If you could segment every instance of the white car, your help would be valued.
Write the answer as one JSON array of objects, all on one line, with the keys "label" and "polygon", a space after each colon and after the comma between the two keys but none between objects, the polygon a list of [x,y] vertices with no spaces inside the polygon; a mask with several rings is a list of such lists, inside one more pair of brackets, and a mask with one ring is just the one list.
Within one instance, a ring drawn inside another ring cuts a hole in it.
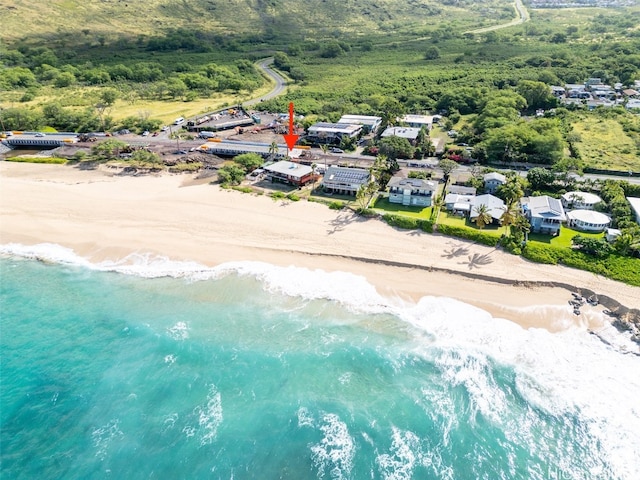
[{"label": "white car", "polygon": [[169,130],[169,127],[167,126],[163,126],[161,129],[162,132],[165,132]]},{"label": "white car", "polygon": [[141,135],[145,137],[149,135],[149,131],[146,130],[142,133],[143,134]]},{"label": "white car", "polygon": [[36,137],[43,137],[46,135],[43,133],[39,132],[34,135]]}]

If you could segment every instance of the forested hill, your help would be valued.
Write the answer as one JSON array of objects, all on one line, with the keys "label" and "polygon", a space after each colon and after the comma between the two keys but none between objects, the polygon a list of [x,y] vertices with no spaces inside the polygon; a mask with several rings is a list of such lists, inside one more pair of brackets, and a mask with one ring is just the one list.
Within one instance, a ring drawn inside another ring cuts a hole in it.
[{"label": "forested hill", "polygon": [[356,0],[94,0],[0,0],[1,38],[9,42],[34,36],[55,39],[67,37],[70,42],[74,35],[89,37],[101,36],[104,42],[116,37],[160,36],[177,29],[240,38],[250,36],[282,40],[284,36],[292,36],[297,42],[306,38],[318,38],[345,35],[382,34],[386,32],[420,34],[422,30],[431,30],[434,25],[449,21],[452,29],[495,24],[514,16],[510,0],[378,0],[371,2]]}]

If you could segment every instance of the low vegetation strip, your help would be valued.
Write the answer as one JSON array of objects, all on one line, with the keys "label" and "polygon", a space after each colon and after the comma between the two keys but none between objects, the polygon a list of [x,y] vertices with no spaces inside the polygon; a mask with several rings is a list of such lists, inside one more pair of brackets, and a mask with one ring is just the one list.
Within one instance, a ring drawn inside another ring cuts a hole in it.
[{"label": "low vegetation strip", "polygon": [[21,156],[14,157],[8,157],[4,160],[12,162],[32,163],[45,164],[66,164],[68,160],[63,158],[55,157],[43,157]]},{"label": "low vegetation strip", "polygon": [[624,257],[618,255],[612,254],[604,258],[598,258],[572,249],[556,247],[537,243],[528,243],[523,251],[522,256],[532,261],[539,263],[554,264],[559,264],[591,272],[632,285],[640,286],[640,259],[636,258]]}]

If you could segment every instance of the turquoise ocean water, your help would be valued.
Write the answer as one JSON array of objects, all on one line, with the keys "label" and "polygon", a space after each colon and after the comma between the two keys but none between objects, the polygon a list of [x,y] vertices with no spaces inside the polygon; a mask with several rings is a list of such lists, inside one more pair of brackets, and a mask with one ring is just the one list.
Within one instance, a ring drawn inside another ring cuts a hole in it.
[{"label": "turquoise ocean water", "polygon": [[380,297],[364,279],[347,274],[274,267],[258,263],[230,264],[213,269],[138,256],[116,264],[91,265],[62,248],[47,245],[30,248],[15,246],[0,247],[1,469],[2,479],[202,479],[637,479],[640,468],[640,357],[624,353],[578,328],[555,334],[539,329],[527,330],[463,303],[443,298],[424,297],[416,306]]}]

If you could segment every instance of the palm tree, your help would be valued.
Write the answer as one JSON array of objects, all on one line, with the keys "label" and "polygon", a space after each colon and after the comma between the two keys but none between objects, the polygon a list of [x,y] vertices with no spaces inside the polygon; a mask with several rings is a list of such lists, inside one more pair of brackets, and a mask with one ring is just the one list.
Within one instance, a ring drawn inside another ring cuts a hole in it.
[{"label": "palm tree", "polygon": [[504,207],[504,211],[500,219],[500,224],[506,227],[506,228],[511,234],[511,227],[515,222],[518,214],[518,210],[512,205],[508,205]]},{"label": "palm tree", "polygon": [[484,227],[492,222],[492,217],[487,206],[487,205],[482,204],[474,208],[477,215],[472,221],[476,223],[476,224],[479,229],[483,229]]},{"label": "palm tree", "polygon": [[273,141],[270,145],[268,150],[269,158],[270,161],[273,161],[279,150],[279,149],[278,145],[276,141]]},{"label": "palm tree", "polygon": [[512,229],[514,232],[514,237],[516,231],[521,236],[522,236],[525,243],[528,239],[527,235],[530,231],[530,224],[527,218],[520,212],[518,212],[514,221]]},{"label": "palm tree", "polygon": [[325,166],[325,173],[326,171],[327,162],[326,159],[326,155],[327,155],[329,151],[329,147],[328,145],[323,143],[324,144],[320,144],[320,149],[322,150],[324,158]]}]

